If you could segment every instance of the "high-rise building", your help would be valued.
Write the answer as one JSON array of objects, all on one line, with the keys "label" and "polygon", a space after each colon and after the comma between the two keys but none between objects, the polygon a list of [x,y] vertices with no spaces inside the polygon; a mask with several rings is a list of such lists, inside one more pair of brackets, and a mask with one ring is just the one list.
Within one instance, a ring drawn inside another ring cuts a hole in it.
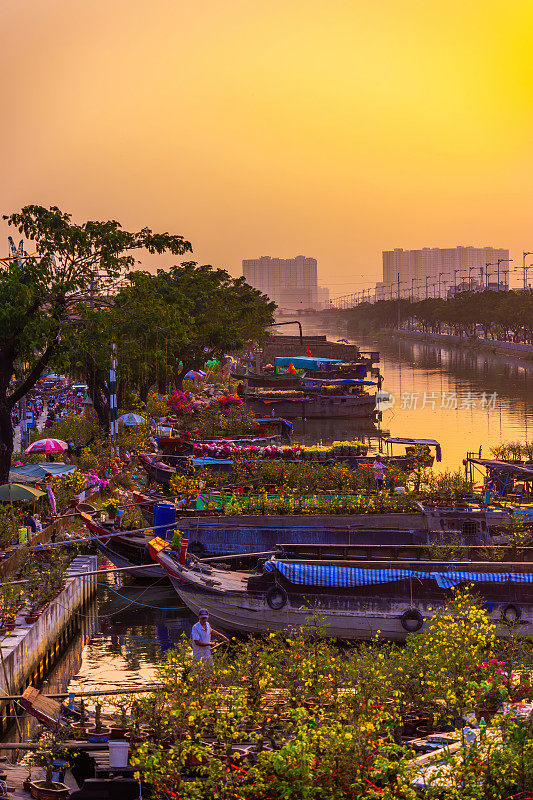
[{"label": "high-rise building", "polygon": [[317,286],[317,302],[316,306],[318,310],[329,308],[330,302],[330,293],[329,288],[321,286]]},{"label": "high-rise building", "polygon": [[283,259],[264,256],[258,259],[243,260],[243,275],[248,284],[259,290],[275,302],[280,309],[295,310],[300,310],[317,307],[318,299],[317,270],[317,261],[313,258],[309,258],[299,255],[292,259]]},{"label": "high-rise building", "polygon": [[482,248],[459,246],[454,248],[425,248],[417,250],[405,250],[398,248],[392,251],[383,251],[383,281],[380,287],[380,293],[384,299],[394,298],[398,296],[419,299],[430,297],[446,297],[449,289],[461,284],[477,288],[509,289],[509,250],[490,247]]}]

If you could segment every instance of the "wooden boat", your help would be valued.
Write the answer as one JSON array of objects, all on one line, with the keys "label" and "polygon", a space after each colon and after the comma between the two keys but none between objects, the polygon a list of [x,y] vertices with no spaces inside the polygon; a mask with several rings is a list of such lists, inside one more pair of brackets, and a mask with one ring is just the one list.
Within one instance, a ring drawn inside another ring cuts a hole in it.
[{"label": "wooden boat", "polygon": [[288,419],[303,418],[370,418],[375,415],[375,395],[370,395],[366,393],[348,394],[335,394],[329,395],[304,391],[285,396],[281,393],[271,393],[265,392],[246,395],[246,404],[253,410],[263,414],[276,413]]},{"label": "wooden boat", "polygon": [[[118,531],[112,525],[97,521],[87,514],[82,513],[81,518],[89,533],[90,539],[97,549],[117,567],[124,568],[131,576],[145,579],[160,578],[164,574],[161,569],[150,557],[148,547],[149,538],[143,533],[117,535]],[[140,570],[135,567],[152,565]]]},{"label": "wooden boat", "polygon": [[404,640],[408,633],[422,629],[437,608],[449,598],[451,587],[475,583],[477,592],[482,596],[500,634],[510,633],[500,621],[514,622],[521,619],[520,632],[525,635],[533,635],[533,565],[490,562],[456,564],[453,573],[448,564],[431,561],[423,563],[399,562],[391,569],[386,561],[368,562],[361,569],[361,562],[304,562],[270,558],[261,571],[250,572],[209,568],[204,564],[182,565],[166,543],[155,538],[150,545],[153,556],[163,566],[179,596],[194,614],[206,607],[213,626],[240,633],[262,633],[299,627],[312,618],[319,620],[326,635],[346,639],[369,639],[377,636],[398,641]]},{"label": "wooden boat", "polygon": [[155,461],[153,457],[141,453],[137,457],[139,462],[148,475],[150,482],[157,482],[168,489],[172,478],[176,473],[176,468],[165,464],[159,460]]},{"label": "wooden boat", "polygon": [[[431,508],[418,514],[358,515],[261,515],[217,516],[184,511],[176,503],[176,526],[188,540],[190,553],[200,557],[246,555],[273,550],[281,543],[294,554],[308,554],[314,548],[325,546],[366,548],[368,558],[376,547],[383,558],[394,560],[398,558],[397,548],[403,546],[418,546],[422,548],[429,543],[461,542],[463,547],[486,545],[490,540],[487,512],[480,509]],[[128,569],[129,574],[139,577],[153,577],[162,575],[155,563],[151,569],[136,570],[136,567],[151,564],[148,545],[153,534],[147,533],[108,537],[113,528],[82,514],[82,518],[93,538],[95,546],[115,565]],[[154,505],[159,501],[169,502],[164,497],[135,493],[133,499],[140,507],[148,525],[152,526]]]},{"label": "wooden boat", "polygon": [[69,725],[71,725],[73,720],[79,721],[81,718],[81,713],[76,705],[72,708],[65,704],[43,694],[37,689],[30,685],[24,691],[20,699],[20,704],[24,709],[28,713],[39,721],[46,728],[56,733],[62,729],[67,730]]}]

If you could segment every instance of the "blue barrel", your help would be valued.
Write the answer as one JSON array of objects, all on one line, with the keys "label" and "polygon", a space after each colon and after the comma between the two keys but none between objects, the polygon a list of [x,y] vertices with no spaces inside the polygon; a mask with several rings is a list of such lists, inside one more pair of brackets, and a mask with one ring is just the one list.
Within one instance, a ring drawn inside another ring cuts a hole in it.
[{"label": "blue barrel", "polygon": [[171,538],[174,530],[173,527],[176,521],[176,509],[173,504],[161,502],[163,503],[155,503],[153,514],[153,523],[154,535],[167,539]]}]

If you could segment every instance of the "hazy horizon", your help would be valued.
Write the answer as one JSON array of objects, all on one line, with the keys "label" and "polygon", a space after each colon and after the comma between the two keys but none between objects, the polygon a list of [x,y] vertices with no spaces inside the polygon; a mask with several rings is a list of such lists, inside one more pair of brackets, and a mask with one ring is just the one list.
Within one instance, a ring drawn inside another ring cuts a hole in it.
[{"label": "hazy horizon", "polygon": [[[318,259],[319,280],[335,296],[368,287],[381,277],[381,250],[466,245],[508,248],[516,266],[521,266],[522,250],[533,250],[531,223],[533,71],[531,60],[533,5],[525,2],[385,0],[373,4],[359,0],[206,0],[196,3],[164,0],[3,0],[0,12],[4,33],[1,97],[5,117],[1,135],[3,160],[2,214],[30,203],[59,206],[79,220],[116,218],[127,228],[146,226],[181,234],[193,243],[195,260],[224,268],[240,276],[242,259],[303,254]],[[3,227],[0,251],[7,256],[7,230]]]}]

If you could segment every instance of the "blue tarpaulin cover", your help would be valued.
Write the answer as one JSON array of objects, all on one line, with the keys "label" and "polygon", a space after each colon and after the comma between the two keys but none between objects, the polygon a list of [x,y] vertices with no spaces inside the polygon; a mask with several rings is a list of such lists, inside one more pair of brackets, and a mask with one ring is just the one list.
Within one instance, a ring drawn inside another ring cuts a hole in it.
[{"label": "blue tarpaulin cover", "polygon": [[274,358],[275,367],[288,367],[292,363],[295,369],[305,369],[316,370],[320,369],[322,365],[339,364],[345,363],[342,360],[336,359],[301,356],[285,357],[278,356]]},{"label": "blue tarpaulin cover", "polygon": [[316,586],[345,588],[359,586],[364,586],[412,579],[434,579],[441,588],[448,588],[464,582],[517,583],[533,583],[533,573],[495,573],[473,572],[427,572],[397,569],[361,569],[341,566],[292,563],[288,564],[276,561],[267,561],[264,566],[266,571],[278,570],[288,580],[292,583]]},{"label": "blue tarpaulin cover", "polygon": [[71,473],[77,469],[76,465],[57,462],[43,462],[34,464],[33,463],[22,466],[14,467],[10,472],[9,478],[11,482],[22,482],[29,483],[42,481],[45,477],[47,473],[56,477]]}]

